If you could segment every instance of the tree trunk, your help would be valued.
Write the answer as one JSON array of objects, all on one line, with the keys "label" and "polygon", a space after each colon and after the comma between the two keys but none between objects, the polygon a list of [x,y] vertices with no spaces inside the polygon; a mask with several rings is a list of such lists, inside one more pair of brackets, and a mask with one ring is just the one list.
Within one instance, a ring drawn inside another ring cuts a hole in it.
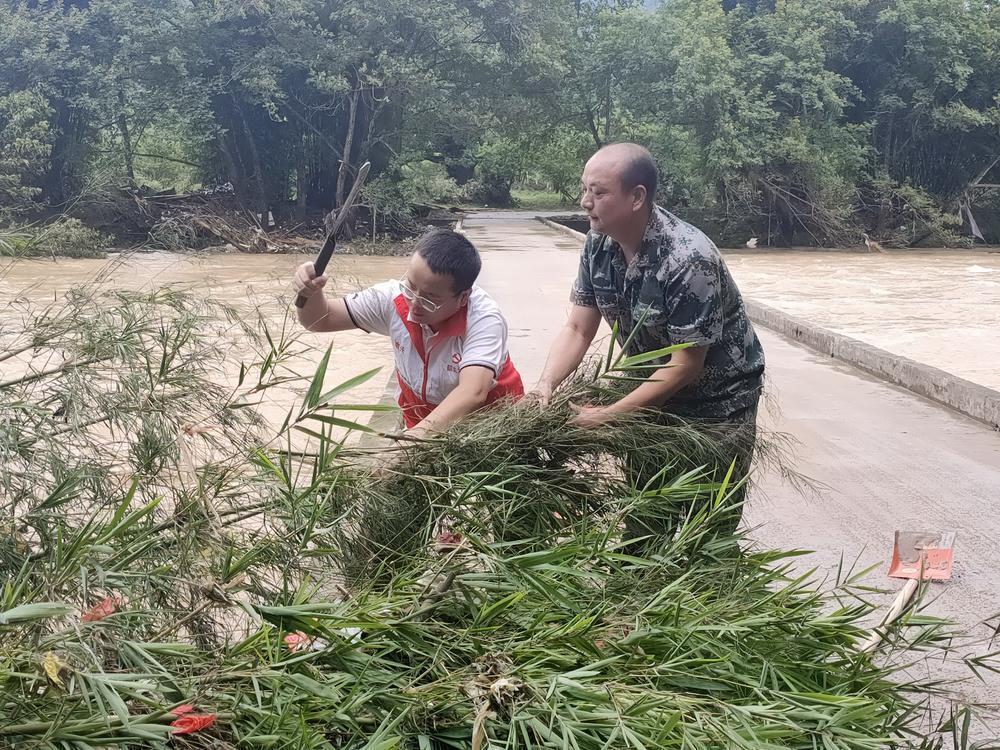
[{"label": "tree trunk", "polygon": [[236,110],[237,106],[235,98],[228,92],[212,98],[212,108],[220,127],[217,137],[218,148],[224,162],[229,181],[233,187],[234,193],[243,207],[247,209],[246,200],[250,191],[248,183],[248,172],[243,157],[240,138],[241,130]]},{"label": "tree trunk", "polygon": [[268,194],[265,185],[260,157],[253,132],[250,127],[243,108],[238,102],[237,108],[243,127],[252,163],[252,176],[256,193],[255,200],[252,205],[255,212],[263,214],[262,223],[266,224],[268,207]]},{"label": "tree trunk", "polygon": [[72,179],[71,171],[78,158],[76,143],[76,124],[71,109],[64,98],[56,98],[51,103],[54,113],[54,136],[47,170],[42,182],[42,199],[52,206],[61,208],[70,196]]},{"label": "tree trunk", "polygon": [[596,147],[600,148],[604,145],[601,138],[600,133],[594,119],[594,114],[592,108],[588,105],[586,109],[586,123]]},{"label": "tree trunk", "polygon": [[[338,174],[336,193],[337,213],[343,210],[347,192],[347,178],[351,165],[351,156],[353,148],[360,88],[353,90],[349,100],[349,112],[348,125],[345,137],[343,153]],[[348,240],[352,235],[351,219],[349,215],[342,225],[342,235]]]},{"label": "tree trunk", "polygon": [[225,163],[228,179],[237,195],[241,195],[244,191],[244,182],[243,175],[236,160],[233,155],[233,149],[230,147],[228,134],[223,133],[219,133],[217,140],[219,149]]},{"label": "tree trunk", "polygon": [[355,89],[351,94],[349,101],[349,116],[342,157],[338,177],[336,192],[336,202],[338,208],[343,205],[347,192],[346,179],[350,169],[351,156],[353,147],[357,114],[358,100],[360,89]]},{"label": "tree trunk", "polygon": [[303,151],[298,161],[296,168],[296,196],[295,219],[298,222],[302,222],[305,217],[307,206],[307,198],[309,186],[308,165],[307,153],[304,147]]},{"label": "tree trunk", "polygon": [[605,107],[604,116],[604,142],[608,144],[611,140],[612,95],[612,73],[609,68],[606,77]]},{"label": "tree trunk", "polygon": [[125,97],[123,88],[119,88],[118,95],[119,110],[117,120],[118,126],[122,139],[126,172],[129,182],[134,185],[135,183],[134,160],[133,148],[127,121],[125,106]]}]

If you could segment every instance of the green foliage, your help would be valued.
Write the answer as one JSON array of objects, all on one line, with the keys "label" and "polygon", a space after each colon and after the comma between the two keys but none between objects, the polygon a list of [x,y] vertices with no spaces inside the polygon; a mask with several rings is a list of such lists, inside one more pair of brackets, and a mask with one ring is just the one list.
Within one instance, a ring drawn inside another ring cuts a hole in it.
[{"label": "green foliage", "polygon": [[[749,549],[719,528],[738,488],[700,468],[728,454],[725,443],[694,425],[636,419],[585,430],[572,425],[571,399],[609,397],[615,382],[583,377],[558,394],[549,410],[524,402],[477,415],[440,437],[380,458],[379,472],[364,468],[367,454],[329,429],[372,407],[342,403],[352,387],[377,374],[372,370],[323,392],[329,350],[311,379],[294,374],[295,342],[257,325],[219,327],[238,313],[168,290],[142,294],[75,289],[58,308],[25,302],[23,327],[11,326],[0,383],[0,529],[0,745],[32,750],[189,747],[404,748],[772,748],[841,750],[967,748],[971,712],[958,708],[942,723],[925,701],[948,685],[914,676],[914,665],[949,653],[948,625],[915,607],[885,630],[886,658],[856,650],[876,612],[857,579],[823,582],[792,567],[798,553]],[[632,556],[623,549],[621,527],[634,514],[674,513],[687,507],[676,534],[652,536],[649,555]],[[306,393],[280,425],[266,426],[256,408],[293,382]],[[663,471],[639,487],[620,471],[621,456],[640,447],[654,453]],[[173,725],[183,704],[214,723],[184,736]],[[974,668],[992,668],[989,656],[969,655],[984,645],[963,641],[955,649]],[[292,444],[292,430],[316,436],[305,452]],[[339,570],[355,572],[347,590]]]},{"label": "green foliage", "polygon": [[872,4],[865,16],[871,22],[870,39],[851,68],[868,103],[865,114],[874,124],[873,141],[878,150],[878,163],[894,179],[926,190],[939,201],[954,199],[997,156],[1000,113],[996,82],[1000,76],[1000,19],[994,3],[982,0],[961,3],[944,0],[902,0],[892,3]]},{"label": "green foliage", "polygon": [[362,191],[362,197],[364,201],[374,213],[374,222],[379,229],[390,234],[405,233],[415,227],[413,207],[402,187],[402,182],[392,171],[367,182]]},{"label": "green foliage", "polygon": [[962,246],[972,244],[969,240],[958,235],[962,221],[957,214],[943,212],[935,200],[925,190],[896,182],[887,176],[881,175],[872,181],[868,190],[863,191],[866,207],[871,213],[875,236],[886,245],[900,247],[919,245],[938,247]]},{"label": "green foliage", "polygon": [[512,204],[511,187],[524,173],[526,158],[523,145],[514,139],[501,136],[495,136],[479,145],[475,152],[476,172],[476,180],[467,186],[467,196],[472,202],[492,206],[508,206]]},{"label": "green foliage", "polygon": [[49,121],[53,113],[42,94],[29,91],[18,91],[0,97],[0,219],[3,212],[15,213],[27,209],[42,192],[40,179],[47,167],[52,138]]},{"label": "green foliage", "polygon": [[202,188],[201,180],[204,170],[196,161],[201,156],[187,131],[181,126],[168,122],[150,124],[143,134],[143,141],[134,155],[134,180],[137,185],[149,187],[154,190],[175,190],[179,192],[188,192]]},{"label": "green foliage", "polygon": [[400,189],[404,197],[409,203],[420,204],[454,201],[460,196],[461,190],[455,181],[448,176],[445,165],[425,159],[404,164],[400,169],[401,174]]},{"label": "green foliage", "polygon": [[86,226],[79,219],[63,217],[45,225],[26,227],[18,227],[0,230],[0,256],[26,257],[104,258],[111,241],[110,237]]},{"label": "green foliage", "polygon": [[[675,0],[648,13],[610,4],[584,5],[575,18],[575,39],[568,52],[573,62],[562,90],[545,103],[549,121],[589,139],[591,150],[609,140],[634,139],[649,146],[659,161],[663,178],[659,199],[669,205],[691,206],[720,216],[718,223],[747,222],[780,242],[829,244],[855,241],[860,227],[879,232],[866,205],[867,173],[882,172],[921,191],[941,216],[957,213],[957,197],[1000,153],[995,80],[1000,76],[1000,19],[991,4],[941,0],[888,3],[871,0],[800,0],[772,3]],[[938,241],[952,245],[958,237],[937,232]],[[545,139],[536,142],[533,154],[545,153]],[[902,215],[888,222],[902,225]]]},{"label": "green foliage", "polygon": [[523,186],[512,189],[511,193],[514,204],[518,209],[527,210],[566,210],[578,209],[578,204],[572,200],[567,200],[564,195],[550,190],[539,189],[529,186]]},{"label": "green foliage", "polygon": [[411,210],[404,202],[469,201],[509,206],[512,186],[526,181],[572,199],[583,162],[593,149],[613,140],[638,140],[654,151],[664,175],[659,201],[721,215],[721,222],[755,226],[779,242],[835,243],[855,240],[859,227],[878,232],[866,203],[873,173],[919,190],[942,216],[955,213],[964,191],[1000,154],[999,57],[1000,19],[990,0],[739,0],[678,0],[657,4],[612,0],[573,3],[520,0],[324,3],[313,0],[182,4],[105,0],[88,3],[19,3],[0,5],[0,199],[7,209],[48,205],[60,210],[95,185],[145,184],[159,190],[231,183],[240,203],[256,213],[271,212],[279,223],[299,222],[310,211],[326,213],[343,198],[350,173],[364,158],[373,161],[372,178],[392,182],[381,203],[400,228]]},{"label": "green foliage", "polygon": [[417,215],[434,204],[455,202],[461,198],[463,190],[448,175],[444,164],[424,159],[415,159],[394,166],[375,179],[367,183],[363,190],[363,200],[374,213],[376,230],[395,236],[410,234],[418,229]]},{"label": "green foliage", "polygon": [[550,137],[545,140],[542,146],[531,149],[532,159],[526,166],[530,172],[542,180],[561,196],[564,201],[574,202],[579,193],[581,166],[592,152],[592,142],[582,133],[577,130],[564,126],[553,131]]}]

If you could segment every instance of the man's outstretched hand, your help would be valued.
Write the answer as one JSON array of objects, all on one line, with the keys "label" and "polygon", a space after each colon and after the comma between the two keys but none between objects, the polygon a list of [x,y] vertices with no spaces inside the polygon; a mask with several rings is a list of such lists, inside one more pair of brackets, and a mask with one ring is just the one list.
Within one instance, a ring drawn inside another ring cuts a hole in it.
[{"label": "man's outstretched hand", "polygon": [[609,422],[614,418],[614,414],[607,407],[589,406],[581,406],[574,404],[570,404],[571,408],[575,411],[575,416],[570,420],[570,424],[578,427],[589,428],[600,426]]},{"label": "man's outstretched hand", "polygon": [[533,390],[525,394],[525,398],[536,402],[543,407],[548,406],[551,400],[554,389],[552,385],[540,380],[536,385]]}]

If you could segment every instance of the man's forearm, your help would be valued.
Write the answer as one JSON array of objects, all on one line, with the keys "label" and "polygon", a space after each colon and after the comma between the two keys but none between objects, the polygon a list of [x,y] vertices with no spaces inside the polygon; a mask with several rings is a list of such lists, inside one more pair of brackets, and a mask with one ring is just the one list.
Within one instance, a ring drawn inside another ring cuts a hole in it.
[{"label": "man's forearm", "polygon": [[297,316],[300,323],[307,329],[313,331],[320,331],[324,330],[324,323],[329,319],[329,300],[321,292],[307,298],[306,303],[302,308],[297,308]]},{"label": "man's forearm", "polygon": [[480,408],[485,404],[488,396],[488,391],[482,391],[477,388],[465,388],[459,386],[449,394],[439,405],[434,408],[433,412],[421,421],[413,430],[419,435],[431,431],[438,431],[446,429],[456,422]]},{"label": "man's forearm", "polygon": [[655,371],[648,380],[618,401],[607,407],[610,413],[624,413],[646,408],[653,408],[661,406],[683,388],[698,381],[704,368],[694,362],[660,368]]},{"label": "man's forearm", "polygon": [[539,379],[539,383],[555,388],[577,369],[585,356],[591,342],[583,334],[568,325],[561,330],[552,346],[542,374]]}]

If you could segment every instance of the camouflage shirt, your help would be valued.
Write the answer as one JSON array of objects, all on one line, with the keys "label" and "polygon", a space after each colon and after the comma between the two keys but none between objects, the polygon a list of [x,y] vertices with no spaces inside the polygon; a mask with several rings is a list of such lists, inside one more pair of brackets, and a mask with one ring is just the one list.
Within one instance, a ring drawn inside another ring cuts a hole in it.
[{"label": "camouflage shirt", "polygon": [[703,372],[698,382],[677,392],[664,406],[671,412],[687,417],[729,419],[756,405],[762,385],[764,368],[764,353],[745,311],[741,295],[714,243],[698,229],[656,206],[637,254],[627,266],[617,241],[592,231],[587,235],[578,276],[570,298],[574,304],[598,308],[609,325],[618,324],[618,344],[624,344],[637,324],[643,323],[625,352],[630,356],[686,342],[708,347]]}]

